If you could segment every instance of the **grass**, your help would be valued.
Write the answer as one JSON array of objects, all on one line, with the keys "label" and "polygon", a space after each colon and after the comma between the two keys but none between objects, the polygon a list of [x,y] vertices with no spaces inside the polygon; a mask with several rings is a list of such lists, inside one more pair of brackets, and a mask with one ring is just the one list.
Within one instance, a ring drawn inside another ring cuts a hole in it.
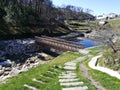
[{"label": "grass", "polygon": [[105,46],[98,46],[93,48],[89,48],[87,49],[91,52],[89,53],[95,56],[100,52],[104,52],[103,51],[105,48]]},{"label": "grass", "polygon": [[120,80],[114,77],[112,77],[105,73],[95,70],[89,69],[90,74],[93,78],[94,79],[97,81],[99,81],[103,87],[104,87],[108,90],[120,90]]},{"label": "grass", "polygon": [[[7,83],[3,84],[0,85],[0,90],[30,90],[22,86],[25,84],[28,84],[36,87],[42,90],[61,90],[62,86],[61,88],[59,81],[58,83],[58,74],[59,74],[63,71],[61,66],[64,66],[64,63],[75,59],[83,55],[77,53],[71,52],[66,52],[49,62],[43,65],[41,65],[35,68],[28,70],[30,71],[24,72],[22,73],[17,76],[11,78],[7,80]],[[117,79],[117,78],[109,76],[108,74],[95,70],[92,69],[88,67],[88,62],[91,60],[85,60],[77,64],[77,68],[76,71],[77,75],[80,79],[80,80],[84,82],[84,87],[85,85],[89,87],[89,90],[95,90],[95,87],[90,84],[90,81],[82,76],[82,72],[79,69],[79,67],[80,63],[85,63],[85,64],[88,69],[89,74],[91,75],[93,79],[100,82],[102,86],[106,88],[108,90],[120,90],[120,80]],[[90,54],[93,56],[97,55],[100,52],[104,49],[101,45],[100,47],[90,48],[88,49],[92,52]],[[36,80],[40,80],[44,82],[46,83],[37,83],[31,80],[34,78],[38,79]],[[50,79],[41,77],[40,75],[42,75],[46,76],[51,77]],[[55,72],[55,74],[53,74],[46,71]]]},{"label": "grass", "polygon": [[76,72],[78,77],[80,78],[80,80],[84,82],[84,86],[88,86],[89,89],[87,90],[96,90],[96,88],[92,85],[91,84],[89,80],[87,78],[83,77],[82,72],[83,71],[80,71],[79,67],[80,69],[80,64],[84,62],[81,62],[77,64],[77,68]]},{"label": "grass", "polygon": [[[88,62],[91,60],[88,60],[84,62],[85,64],[88,69],[89,73],[92,77],[93,79],[100,82],[102,86],[106,88],[108,90],[120,90],[120,80],[114,77],[112,77],[109,75],[105,73],[101,72],[97,70],[92,69],[88,66]],[[99,46],[98,48],[93,48],[93,50],[92,48],[93,52],[99,49]],[[93,56],[95,55],[93,54],[92,54]]]},{"label": "grass", "polygon": [[108,20],[108,27],[109,25],[111,29],[114,30],[119,30],[120,26],[120,19],[115,19],[117,20]]},{"label": "grass", "polygon": [[[45,85],[40,86],[39,82],[38,84],[36,84],[31,80],[34,78],[38,78],[39,80],[40,76],[40,75],[47,74],[48,76],[48,73],[46,73],[47,71],[53,68],[53,67],[57,69],[58,68],[60,68],[57,66],[62,65],[60,66],[64,65],[64,63],[75,59],[81,56],[80,54],[72,52],[68,52],[64,53],[51,61],[43,65],[41,65],[35,68],[30,69],[29,71],[25,72],[22,73],[17,76],[11,78],[7,80],[5,84],[1,84],[0,86],[0,90],[25,90],[27,89],[22,86],[26,83],[32,84],[30,85],[35,85],[40,88],[42,88],[42,90],[57,90],[55,89],[60,90],[61,88],[58,82],[58,78],[55,76],[52,80],[48,80],[48,79],[46,80],[50,83],[48,83],[44,86]],[[60,69],[58,73],[62,72],[60,71]],[[49,89],[48,88],[49,86]]]},{"label": "grass", "polygon": [[108,20],[109,23],[120,23],[120,19],[116,19],[118,20]]},{"label": "grass", "polygon": [[66,21],[66,25],[73,30],[80,32],[86,32],[97,28],[97,25],[95,21],[90,22],[86,22],[74,21]]}]

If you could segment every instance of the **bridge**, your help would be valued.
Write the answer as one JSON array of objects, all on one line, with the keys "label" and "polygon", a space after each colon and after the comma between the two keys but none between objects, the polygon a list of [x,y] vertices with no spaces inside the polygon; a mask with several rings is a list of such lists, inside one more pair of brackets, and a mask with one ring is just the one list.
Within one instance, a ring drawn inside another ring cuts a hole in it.
[{"label": "bridge", "polygon": [[71,41],[67,41],[63,39],[50,37],[44,36],[41,37],[35,37],[36,41],[36,42],[40,47],[42,49],[55,49],[57,52],[57,50],[60,51],[64,51],[62,52],[66,51],[70,51],[79,52],[81,48],[82,49],[85,47],[81,44],[76,44],[76,43]]}]

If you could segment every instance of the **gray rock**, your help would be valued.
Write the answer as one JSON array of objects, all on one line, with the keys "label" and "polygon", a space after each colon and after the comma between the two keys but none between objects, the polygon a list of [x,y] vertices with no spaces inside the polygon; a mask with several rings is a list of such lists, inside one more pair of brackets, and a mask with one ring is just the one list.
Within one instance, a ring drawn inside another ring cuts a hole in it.
[{"label": "gray rock", "polygon": [[5,71],[11,71],[11,69],[12,68],[9,67],[5,68]]},{"label": "gray rock", "polygon": [[14,76],[19,74],[20,72],[21,71],[15,68],[12,68],[11,73],[10,71],[10,75],[13,75]]},{"label": "gray rock", "polygon": [[23,68],[19,71],[21,72],[25,72],[28,71],[28,68]]},{"label": "gray rock", "polygon": [[12,62],[12,61],[8,59],[7,62],[11,64]]},{"label": "gray rock", "polygon": [[9,73],[9,71],[5,71],[7,72],[4,72],[4,76],[8,75]]},{"label": "gray rock", "polygon": [[0,70],[0,74],[1,76],[4,72],[4,70]]}]

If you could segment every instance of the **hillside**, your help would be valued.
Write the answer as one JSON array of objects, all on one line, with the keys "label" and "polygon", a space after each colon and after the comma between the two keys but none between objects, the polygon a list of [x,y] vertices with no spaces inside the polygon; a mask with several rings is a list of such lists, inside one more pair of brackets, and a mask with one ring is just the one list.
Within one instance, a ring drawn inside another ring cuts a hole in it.
[{"label": "hillside", "polygon": [[[85,20],[89,18],[90,19],[94,19],[94,16],[80,9],[78,12],[79,7],[71,6],[69,5],[63,8],[58,8],[53,5],[51,0],[34,0],[26,2],[26,0],[22,0],[18,1],[14,0],[11,0],[7,2],[5,1],[0,1],[0,39],[8,39],[9,36],[9,39],[18,38],[22,38],[31,37],[37,35],[39,36],[40,35],[57,36],[60,35],[67,34],[70,32],[69,28],[65,25],[64,21],[68,19],[72,19]],[[79,17],[79,18],[76,17],[80,16]]]},{"label": "hillside", "polygon": [[115,19],[109,20],[108,19],[107,24],[106,24],[102,27],[105,29],[117,30],[120,30],[120,18]]}]

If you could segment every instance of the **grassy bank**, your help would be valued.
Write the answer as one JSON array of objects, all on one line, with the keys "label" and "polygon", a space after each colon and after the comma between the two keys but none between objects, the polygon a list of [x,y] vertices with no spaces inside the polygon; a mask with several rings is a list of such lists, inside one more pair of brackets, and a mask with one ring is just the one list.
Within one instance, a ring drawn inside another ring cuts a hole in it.
[{"label": "grassy bank", "polygon": [[97,28],[96,22],[94,21],[89,22],[85,21],[84,22],[76,21],[66,21],[66,23],[65,21],[66,25],[74,31],[81,32],[91,32],[89,31],[93,30]]},{"label": "grassy bank", "polygon": [[88,86],[89,88],[89,90],[95,90],[96,88],[92,85],[91,84],[91,83],[88,79],[83,76],[83,73],[80,69],[80,64],[84,62],[81,62],[77,64],[77,68],[76,72],[78,77],[79,77],[81,81],[84,81],[84,85]]},{"label": "grassy bank", "polygon": [[[120,90],[120,80],[114,77],[112,77],[109,75],[105,73],[101,72],[97,70],[91,69],[88,65],[88,63],[92,57],[90,59],[85,62],[84,62],[89,71],[89,73],[93,78],[95,80],[100,82],[102,86],[106,88],[108,90]],[[99,47],[97,48],[92,48],[91,51],[92,53],[90,54],[94,56],[98,54],[97,53],[99,53],[99,52],[96,51],[99,51]],[[95,54],[93,53],[97,52]]]},{"label": "grassy bank", "polygon": [[120,26],[120,19],[115,19],[117,20],[110,20],[106,21],[108,22],[104,27],[104,28],[114,30],[119,30]]},{"label": "grassy bank", "polygon": [[[73,60],[81,56],[80,54],[71,52],[68,52],[64,53],[53,60],[43,65],[41,65],[35,68],[29,70],[29,71],[22,73],[17,76],[11,78],[7,80],[5,84],[1,84],[0,86],[0,90],[29,90],[23,87],[23,85],[27,83],[27,84],[34,85],[38,88],[40,88],[42,90],[61,90],[61,88],[59,84],[57,74],[59,74],[61,71],[61,69],[58,69],[58,73],[57,71],[56,75],[52,75],[47,72],[47,71],[52,69],[54,67],[58,68],[58,66],[60,66],[61,64],[61,66],[66,62]],[[48,80],[48,79],[45,81],[45,78],[44,81],[47,82],[48,82],[47,84],[43,85],[42,85],[38,83],[33,82],[32,79],[35,78],[42,80],[43,78],[40,77],[40,75],[45,75],[43,76],[47,75],[50,76],[54,76],[52,80]]]}]

